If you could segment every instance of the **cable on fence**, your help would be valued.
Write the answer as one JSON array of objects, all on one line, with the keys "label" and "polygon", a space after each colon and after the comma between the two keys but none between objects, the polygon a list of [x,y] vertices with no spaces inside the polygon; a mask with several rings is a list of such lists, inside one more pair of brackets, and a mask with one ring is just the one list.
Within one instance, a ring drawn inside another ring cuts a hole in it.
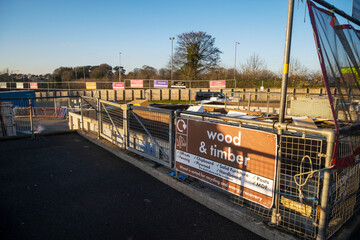
[{"label": "cable on fence", "polygon": [[[300,173],[294,175],[294,181],[297,186],[298,186],[299,196],[298,196],[300,200],[301,204],[303,204],[303,199],[305,198],[302,192],[302,189],[301,189],[307,182],[310,178],[312,178],[315,173],[330,169],[331,169],[335,166],[332,166],[325,168],[317,170],[313,170],[313,165],[310,156],[306,155],[302,158],[300,165]],[[305,159],[309,159],[310,164],[310,168],[311,170],[307,172],[303,172],[303,164]],[[305,176],[303,175],[307,175],[307,176],[303,182],[302,181],[302,176]],[[297,178],[299,178],[299,182],[298,183]]]}]

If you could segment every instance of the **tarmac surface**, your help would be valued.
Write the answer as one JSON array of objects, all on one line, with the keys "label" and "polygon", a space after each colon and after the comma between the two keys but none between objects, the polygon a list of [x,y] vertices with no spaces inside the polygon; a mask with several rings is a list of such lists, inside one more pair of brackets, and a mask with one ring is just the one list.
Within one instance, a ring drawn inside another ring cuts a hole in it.
[{"label": "tarmac surface", "polygon": [[171,188],[135,167],[78,135],[75,133],[71,134],[48,136],[39,136],[34,139],[20,139],[0,141],[0,239],[183,239],[263,239],[257,235],[219,215]]}]

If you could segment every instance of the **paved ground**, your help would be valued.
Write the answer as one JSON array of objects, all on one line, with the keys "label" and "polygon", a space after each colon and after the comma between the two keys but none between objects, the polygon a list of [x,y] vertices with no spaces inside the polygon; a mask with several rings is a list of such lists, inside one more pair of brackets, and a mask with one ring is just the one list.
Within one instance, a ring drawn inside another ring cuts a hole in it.
[{"label": "paved ground", "polygon": [[260,237],[213,212],[176,191],[76,134],[43,136],[34,140],[28,139],[0,141],[0,239],[261,239]]}]

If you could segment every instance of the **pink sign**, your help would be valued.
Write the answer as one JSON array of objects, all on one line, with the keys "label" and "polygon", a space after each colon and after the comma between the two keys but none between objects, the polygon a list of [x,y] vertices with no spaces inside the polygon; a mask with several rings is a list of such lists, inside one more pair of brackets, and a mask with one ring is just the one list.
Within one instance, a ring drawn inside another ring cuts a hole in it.
[{"label": "pink sign", "polygon": [[114,90],[124,90],[125,86],[124,88],[124,82],[113,82],[113,86],[112,84]]},{"label": "pink sign", "polygon": [[30,89],[38,89],[38,83],[36,82],[34,83],[30,83]]},{"label": "pink sign", "polygon": [[226,81],[224,80],[220,80],[218,81],[210,81],[210,89],[222,89],[226,88]]},{"label": "pink sign", "polygon": [[134,88],[143,88],[143,80],[131,80],[131,87]]}]

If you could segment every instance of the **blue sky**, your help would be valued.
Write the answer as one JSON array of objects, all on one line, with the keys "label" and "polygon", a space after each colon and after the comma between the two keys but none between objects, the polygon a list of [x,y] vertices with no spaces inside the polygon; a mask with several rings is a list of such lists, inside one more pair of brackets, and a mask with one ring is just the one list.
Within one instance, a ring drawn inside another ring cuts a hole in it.
[{"label": "blue sky", "polygon": [[[288,0],[217,0],[197,0],[165,1],[161,0],[143,1],[137,0],[121,1],[65,0],[61,1],[25,0],[0,0],[0,72],[8,68],[10,72],[40,74],[51,73],[60,66],[72,67],[105,63],[115,66],[119,64],[119,52],[121,52],[121,64],[128,72],[147,64],[158,69],[167,66],[171,52],[171,42],[168,37],[191,31],[204,31],[216,38],[215,44],[222,52],[220,65],[229,69],[234,66],[234,41],[240,42],[237,48],[237,68],[239,69],[254,52],[266,61],[267,68],[275,72],[281,72],[283,61],[286,21]],[[316,71],[319,67],[308,12],[305,13],[305,3],[295,1],[294,28],[291,55],[296,58],[309,69]],[[327,1],[351,15],[352,0],[329,0]]]}]

